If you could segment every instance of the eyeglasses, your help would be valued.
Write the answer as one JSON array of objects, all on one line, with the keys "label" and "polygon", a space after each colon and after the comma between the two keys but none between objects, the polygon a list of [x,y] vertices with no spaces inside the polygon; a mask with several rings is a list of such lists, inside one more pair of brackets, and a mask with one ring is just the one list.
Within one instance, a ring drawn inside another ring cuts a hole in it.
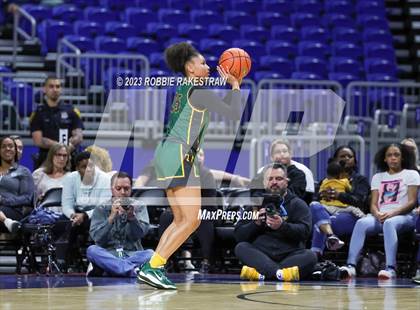
[{"label": "eyeglasses", "polygon": [[66,158],[68,157],[68,154],[63,154],[57,153],[53,156]]}]

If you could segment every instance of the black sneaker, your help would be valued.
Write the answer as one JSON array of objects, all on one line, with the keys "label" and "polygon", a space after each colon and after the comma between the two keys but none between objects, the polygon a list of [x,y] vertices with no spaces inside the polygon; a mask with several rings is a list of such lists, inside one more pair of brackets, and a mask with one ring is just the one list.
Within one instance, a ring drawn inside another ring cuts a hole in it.
[{"label": "black sneaker", "polygon": [[329,250],[334,251],[338,250],[339,249],[344,246],[345,243],[336,236],[335,235],[331,235],[327,238],[326,242],[326,246]]}]

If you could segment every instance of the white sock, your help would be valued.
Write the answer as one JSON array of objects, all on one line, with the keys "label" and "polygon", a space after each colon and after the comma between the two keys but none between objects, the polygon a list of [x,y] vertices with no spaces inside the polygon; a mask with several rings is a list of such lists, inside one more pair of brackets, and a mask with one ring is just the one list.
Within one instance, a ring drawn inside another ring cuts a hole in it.
[{"label": "white sock", "polygon": [[9,231],[10,233],[12,230],[12,225],[14,222],[15,221],[9,218],[6,218],[3,223],[4,223],[4,224]]}]

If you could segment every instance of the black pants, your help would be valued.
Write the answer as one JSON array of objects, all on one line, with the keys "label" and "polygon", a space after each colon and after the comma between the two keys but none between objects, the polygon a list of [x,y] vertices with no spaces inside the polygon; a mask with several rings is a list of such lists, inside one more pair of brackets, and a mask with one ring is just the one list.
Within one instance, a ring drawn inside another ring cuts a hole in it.
[{"label": "black pants", "polygon": [[276,279],[276,271],[282,268],[286,268],[294,266],[298,266],[299,269],[300,279],[309,278],[317,261],[315,254],[311,251],[307,249],[298,249],[290,254],[282,260],[277,262],[248,242],[241,242],[235,246],[235,255],[246,265],[254,268],[268,279]]},{"label": "black pants", "polygon": [[[198,239],[201,247],[202,255],[204,259],[212,259],[214,241],[215,235],[214,229],[214,225],[213,221],[207,220],[202,220],[201,223],[195,232],[193,236],[196,236]],[[169,210],[162,213],[159,220],[159,236],[161,236],[173,220],[173,213]]]},{"label": "black pants", "polygon": [[[5,215],[8,218],[19,221],[23,218],[23,213],[21,212],[21,208],[17,208],[2,206],[0,206],[0,211],[2,211]],[[0,232],[9,233],[9,231],[2,221],[0,224]]]}]

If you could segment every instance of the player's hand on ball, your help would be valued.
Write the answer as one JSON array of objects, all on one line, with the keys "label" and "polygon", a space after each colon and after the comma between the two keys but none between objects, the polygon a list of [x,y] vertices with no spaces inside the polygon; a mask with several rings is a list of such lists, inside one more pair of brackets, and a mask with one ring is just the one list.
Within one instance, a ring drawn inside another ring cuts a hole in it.
[{"label": "player's hand on ball", "polygon": [[239,80],[234,76],[231,74],[230,73],[228,69],[224,68],[221,66],[217,66],[217,70],[219,74],[222,78],[226,79],[227,83],[229,83],[232,87],[234,89],[239,89],[239,86],[241,82],[241,80]]}]

